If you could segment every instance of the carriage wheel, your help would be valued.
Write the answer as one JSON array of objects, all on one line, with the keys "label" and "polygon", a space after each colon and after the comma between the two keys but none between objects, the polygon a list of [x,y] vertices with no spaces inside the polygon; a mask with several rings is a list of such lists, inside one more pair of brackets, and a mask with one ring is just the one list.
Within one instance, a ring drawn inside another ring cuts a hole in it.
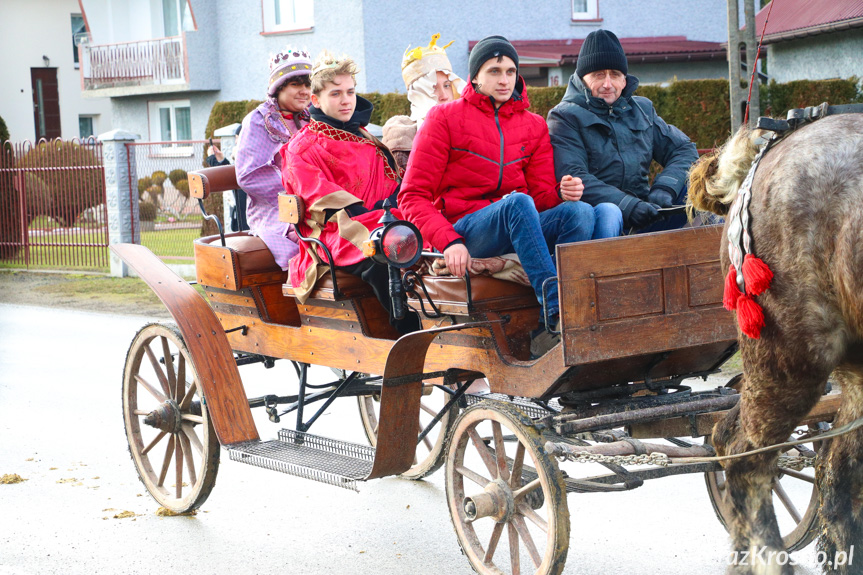
[{"label": "carriage wheel", "polygon": [[[444,414],[439,422],[417,446],[413,466],[400,475],[405,479],[418,480],[424,478],[440,468],[444,460],[444,450],[447,436],[454,423],[457,413],[457,407],[453,407],[448,413]],[[366,396],[357,396],[359,411],[366,436],[371,446],[376,446],[378,419],[380,404],[380,394],[374,394]],[[450,397],[447,393],[435,387],[430,394],[421,396],[419,423],[420,430],[424,429],[446,404]]]},{"label": "carriage wheel", "polygon": [[215,483],[220,456],[219,443],[204,405],[197,376],[181,333],[174,324],[150,324],[143,327],[134,338],[127,354],[123,382],[123,407],[126,433],[131,455],[141,480],[159,504],[172,511],[180,513],[199,508],[207,498]]},{"label": "carriage wheel", "polygon": [[[818,514],[819,495],[815,479],[814,468],[805,468],[801,471],[782,468],[774,481],[773,494],[773,504],[785,548],[790,552],[799,550],[810,544],[818,534],[817,518]],[[709,496],[714,510],[721,524],[727,529],[730,518],[730,503],[723,471],[704,473]],[[819,452],[823,443],[818,441],[790,448],[781,455],[801,455],[810,457]],[[808,428],[813,434],[830,428],[825,422]]]},{"label": "carriage wheel", "polygon": [[563,569],[568,549],[570,524],[563,478],[556,461],[544,452],[542,437],[529,418],[517,408],[508,404],[486,401],[467,409],[457,420],[448,445],[446,463],[446,494],[451,517],[460,545],[474,569],[481,574],[559,574]]}]

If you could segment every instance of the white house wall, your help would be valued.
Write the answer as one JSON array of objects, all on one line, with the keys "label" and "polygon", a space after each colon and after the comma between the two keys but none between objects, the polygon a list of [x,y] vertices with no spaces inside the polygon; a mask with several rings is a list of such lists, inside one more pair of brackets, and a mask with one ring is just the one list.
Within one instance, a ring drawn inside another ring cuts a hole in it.
[{"label": "white house wall", "polygon": [[67,139],[79,136],[79,115],[94,116],[94,133],[101,133],[112,129],[110,107],[107,98],[82,99],[80,74],[74,63],[70,16],[81,12],[77,0],[6,0],[2,0],[2,16],[0,20],[0,68],[3,72],[3,79],[0,83],[0,113],[8,127],[11,139],[17,141],[36,138],[30,69],[45,67],[43,55],[48,56],[51,67],[57,67],[62,137]]},{"label": "white house wall", "polygon": [[845,31],[822,34],[808,38],[779,42],[768,46],[768,75],[775,81],[781,83],[803,79],[814,80],[836,78],[863,77],[863,29],[858,28]]},{"label": "white house wall", "polygon": [[365,57],[368,69],[366,81],[370,90],[383,92],[406,91],[400,75],[401,57],[408,46],[426,45],[433,33],[441,33],[442,42],[455,41],[447,51],[456,73],[466,79],[468,71],[468,42],[498,33],[512,40],[553,39],[583,39],[591,32],[600,28],[612,31],[619,37],[638,37],[682,35],[691,40],[727,42],[727,0],[597,0],[601,22],[573,22],[571,18],[571,2],[567,0],[535,0],[528,2],[489,2],[485,0],[444,0],[408,3],[395,0],[364,0],[363,17]]},{"label": "white house wall", "polygon": [[[270,56],[288,45],[309,51],[313,58],[325,47],[338,55],[347,54],[357,61],[360,71],[357,77],[359,91],[367,91],[368,69],[382,62],[378,54],[367,55],[364,45],[363,16],[363,2],[340,0],[314,0],[314,27],[312,31],[296,33],[281,33],[262,35],[261,0],[216,0],[218,20],[220,58],[218,63],[221,80],[221,91],[220,100],[264,99],[268,82],[268,64]],[[200,12],[200,0],[192,3],[197,19]]]},{"label": "white house wall", "polygon": [[107,44],[131,42],[156,38],[163,36],[163,26],[161,22],[161,3],[157,0],[82,0],[82,5],[86,14],[92,36],[92,44]]}]

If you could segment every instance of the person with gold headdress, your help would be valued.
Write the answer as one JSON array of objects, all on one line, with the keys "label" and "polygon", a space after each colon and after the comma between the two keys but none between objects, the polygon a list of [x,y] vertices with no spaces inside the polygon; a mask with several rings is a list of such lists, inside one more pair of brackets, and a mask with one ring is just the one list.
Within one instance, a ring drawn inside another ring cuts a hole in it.
[{"label": "person with gold headdress", "polygon": [[[305,237],[315,237],[326,245],[332,256],[332,262],[326,263],[322,250],[306,242],[300,242],[300,252],[290,261],[289,280],[299,301],[303,304],[319,278],[328,272],[330,264],[357,276],[371,285],[380,302],[390,314],[391,324],[403,334],[419,328],[418,317],[410,311],[402,320],[392,319],[388,267],[375,264],[363,254],[363,244],[369,240],[370,233],[379,226],[384,201],[388,199],[395,207],[402,174],[389,150],[365,129],[373,110],[372,103],[356,94],[355,75],[359,72],[355,62],[346,56],[337,58],[325,50],[315,61],[311,77],[310,123],[280,149],[283,162],[282,178],[285,189],[303,200],[305,211],[296,230]],[[393,210],[393,216],[401,218],[398,210]]]},{"label": "person with gold headdress", "polygon": [[407,161],[417,130],[432,107],[459,98],[465,82],[452,71],[452,66],[445,51],[453,42],[440,46],[436,45],[441,35],[435,33],[427,47],[407,48],[402,60],[402,74],[411,108],[410,116],[399,115],[390,118],[383,126],[383,142],[393,153],[397,161],[402,168],[406,167]]}]

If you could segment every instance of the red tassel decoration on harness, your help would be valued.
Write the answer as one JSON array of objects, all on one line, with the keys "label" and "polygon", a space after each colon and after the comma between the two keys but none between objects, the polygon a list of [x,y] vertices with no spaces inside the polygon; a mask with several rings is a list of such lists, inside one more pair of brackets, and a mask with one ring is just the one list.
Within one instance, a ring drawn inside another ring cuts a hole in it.
[{"label": "red tassel decoration on harness", "polygon": [[742,295],[738,298],[737,305],[737,313],[738,323],[742,332],[749,337],[753,339],[759,339],[761,330],[765,325],[763,310],[760,305],[747,295]]},{"label": "red tassel decoration on harness", "polygon": [[746,293],[753,296],[761,294],[768,289],[774,275],[764,261],[750,254],[746,254],[742,266],[742,271],[744,279]]},{"label": "red tassel decoration on harness", "polygon": [[742,295],[738,287],[736,280],[736,268],[731,264],[726,278],[723,299],[723,306],[729,311],[733,311],[737,306],[738,298]]}]

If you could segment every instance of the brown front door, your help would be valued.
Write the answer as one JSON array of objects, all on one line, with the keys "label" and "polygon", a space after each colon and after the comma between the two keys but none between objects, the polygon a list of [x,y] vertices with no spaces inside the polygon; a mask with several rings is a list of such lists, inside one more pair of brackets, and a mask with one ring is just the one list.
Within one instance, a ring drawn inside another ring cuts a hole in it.
[{"label": "brown front door", "polygon": [[31,68],[31,81],[33,98],[36,141],[42,138],[52,139],[61,137],[61,130],[57,72],[57,68]]}]

